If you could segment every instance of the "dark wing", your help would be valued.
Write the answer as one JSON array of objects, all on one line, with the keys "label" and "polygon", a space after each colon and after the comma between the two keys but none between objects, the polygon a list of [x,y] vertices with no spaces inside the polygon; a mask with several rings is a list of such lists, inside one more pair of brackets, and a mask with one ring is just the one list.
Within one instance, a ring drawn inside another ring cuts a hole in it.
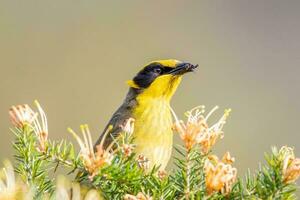
[{"label": "dark wing", "polygon": [[99,138],[94,146],[94,149],[101,142],[103,138],[109,127],[110,126],[112,126],[112,130],[110,130],[105,139],[103,147],[107,148],[109,144],[111,144],[115,138],[117,138],[122,130],[121,125],[124,125],[127,120],[132,117],[132,111],[135,106],[136,106],[136,102],[135,98],[137,94],[136,92],[131,89],[130,89],[123,103],[117,110],[113,115],[112,117],[106,126]]}]

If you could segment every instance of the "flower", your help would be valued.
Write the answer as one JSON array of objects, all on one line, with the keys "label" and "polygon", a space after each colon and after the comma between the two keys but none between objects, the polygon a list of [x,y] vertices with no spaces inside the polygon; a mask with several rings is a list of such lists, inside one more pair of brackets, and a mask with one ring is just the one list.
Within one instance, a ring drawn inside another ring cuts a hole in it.
[{"label": "flower", "polygon": [[287,168],[285,169],[284,174],[284,182],[288,183],[291,182],[295,182],[300,176],[300,159],[298,158],[294,158],[296,159],[292,159],[289,164]]},{"label": "flower", "polygon": [[124,144],[122,145],[122,149],[121,149],[123,154],[124,154],[125,157],[129,157],[133,152],[134,146],[133,144]]},{"label": "flower", "polygon": [[44,111],[37,100],[35,100],[35,104],[38,110],[40,119],[37,116],[33,121],[33,129],[38,138],[39,144],[38,150],[42,152],[43,152],[46,150],[46,146],[48,137],[48,126],[47,119],[46,115]]},{"label": "flower", "polygon": [[[61,176],[60,175],[57,179],[55,194],[55,199],[71,200],[72,199],[80,199],[80,188],[79,184],[73,183],[71,184],[65,177]],[[72,191],[72,194],[69,192]]]},{"label": "flower", "polygon": [[211,157],[205,161],[204,167],[205,171],[205,180],[207,191],[209,195],[215,192],[220,192],[224,194],[228,194],[231,190],[232,186],[236,180],[237,174],[237,169],[233,167],[229,164],[225,163],[217,158],[217,156],[213,156]]},{"label": "flower", "polygon": [[[124,155],[125,157],[129,157],[133,152],[135,145],[130,143],[131,136],[134,130],[134,124],[135,120],[132,118],[130,118],[126,120],[124,124],[120,125],[120,126],[123,131],[123,132],[120,136],[120,143],[122,144],[121,147],[121,151]],[[116,151],[118,150],[117,148]]]},{"label": "flower", "polygon": [[126,200],[153,200],[153,198],[149,196],[144,194],[141,192],[139,192],[136,196],[128,194],[125,195],[123,199]]},{"label": "flower", "polygon": [[2,172],[4,176],[3,179],[0,179],[0,199],[14,199],[15,196],[17,192],[17,183],[16,185],[14,170],[10,162],[6,161],[5,164],[5,168],[3,168]]},{"label": "flower", "polygon": [[179,121],[174,111],[171,108],[171,111],[175,119],[174,130],[179,133],[180,137],[185,142],[185,147],[189,150],[196,144],[201,144],[201,149],[203,154],[207,154],[211,148],[216,142],[218,138],[223,138],[223,134],[224,134],[222,130],[228,116],[231,110],[230,109],[226,110],[223,116],[219,119],[217,123],[209,127],[208,122],[209,117],[218,109],[218,106],[214,107],[205,117],[204,115],[205,111],[203,106],[199,106],[192,109],[186,113],[187,118],[187,122]]},{"label": "flower", "polygon": [[120,126],[124,132],[130,135],[134,132],[134,124],[135,120],[134,118],[130,118],[126,120],[124,124],[123,126],[123,124],[121,125]]},{"label": "flower", "polygon": [[150,168],[150,162],[148,158],[141,154],[140,154],[137,159],[138,165],[141,169],[146,170]]},{"label": "flower", "polygon": [[168,175],[166,171],[164,170],[159,170],[157,174],[159,179],[161,180],[165,179]]},{"label": "flower", "polygon": [[33,131],[36,134],[39,144],[38,150],[43,152],[46,148],[46,146],[48,135],[48,126],[47,119],[46,115],[44,111],[37,100],[35,100],[35,104],[38,110],[38,112],[34,112],[27,104],[15,106],[12,106],[9,111],[9,113],[12,123],[19,128],[24,128],[25,125],[28,125]]},{"label": "flower", "polygon": [[0,186],[0,199],[2,200],[21,199],[31,199],[32,197],[32,191],[29,191],[27,187],[21,182],[16,181],[13,167],[9,161],[4,161],[4,167],[1,171]]},{"label": "flower", "polygon": [[97,174],[99,169],[104,166],[107,165],[111,164],[112,161],[114,157],[112,153],[110,151],[113,145],[113,143],[106,149],[103,148],[103,144],[107,134],[110,129],[105,134],[102,140],[99,145],[96,146],[96,153],[94,150],[92,142],[90,130],[89,131],[88,125],[83,125],[81,126],[80,126],[83,137],[83,141],[71,128],[68,129],[70,133],[74,136],[78,143],[80,147],[80,155],[84,165],[85,169],[89,172],[90,176],[90,178],[92,178]]},{"label": "flower", "polygon": [[232,158],[229,152],[226,152],[223,157],[222,160],[223,162],[227,164],[231,164],[235,162],[235,158],[233,156]]},{"label": "flower", "polygon": [[30,124],[33,122],[37,115],[27,104],[23,104],[23,105],[12,106],[9,110],[9,112],[10,118],[13,124],[19,128],[23,128],[26,124]]},{"label": "flower", "polygon": [[279,157],[282,161],[283,163],[282,170],[283,176],[283,180],[285,183],[289,183],[294,182],[300,177],[300,158],[295,158],[295,156],[292,148],[285,146],[284,146],[280,149],[279,153]]},{"label": "flower", "polygon": [[79,184],[77,183],[68,181],[65,177],[61,176],[59,176],[57,180],[55,194],[55,199],[68,200],[78,200],[84,198],[82,199],[89,200],[101,200],[103,199],[96,190],[92,189],[93,190],[89,190],[83,193],[81,193],[81,189]]}]

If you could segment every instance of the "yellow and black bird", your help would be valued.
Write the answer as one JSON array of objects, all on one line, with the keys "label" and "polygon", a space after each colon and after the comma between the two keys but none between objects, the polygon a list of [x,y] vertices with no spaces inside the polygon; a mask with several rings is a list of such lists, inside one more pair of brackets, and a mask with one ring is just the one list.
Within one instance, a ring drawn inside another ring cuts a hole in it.
[{"label": "yellow and black bird", "polygon": [[121,131],[120,125],[124,124],[129,118],[134,118],[135,120],[133,136],[135,146],[136,144],[135,153],[143,155],[149,159],[151,167],[156,166],[160,166],[160,169],[165,169],[171,156],[173,140],[172,124],[173,126],[172,115],[170,109],[170,101],[177,88],[181,81],[183,75],[188,72],[192,72],[199,65],[193,65],[189,63],[171,59],[167,60],[154,61],[142,68],[133,79],[127,82],[130,88],[124,101],[122,104],[113,115],[105,129],[95,145],[99,144],[108,128],[110,125],[114,128],[110,129],[109,135],[105,140],[104,147],[107,147],[113,140],[113,138],[117,138]]}]

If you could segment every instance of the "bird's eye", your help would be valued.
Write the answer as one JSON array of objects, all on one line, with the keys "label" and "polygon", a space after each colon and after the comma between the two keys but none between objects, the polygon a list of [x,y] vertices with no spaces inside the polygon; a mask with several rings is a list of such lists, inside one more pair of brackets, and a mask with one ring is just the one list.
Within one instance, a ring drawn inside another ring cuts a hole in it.
[{"label": "bird's eye", "polygon": [[161,74],[162,70],[160,67],[155,67],[154,69],[153,67],[153,72],[158,73],[156,74]]}]

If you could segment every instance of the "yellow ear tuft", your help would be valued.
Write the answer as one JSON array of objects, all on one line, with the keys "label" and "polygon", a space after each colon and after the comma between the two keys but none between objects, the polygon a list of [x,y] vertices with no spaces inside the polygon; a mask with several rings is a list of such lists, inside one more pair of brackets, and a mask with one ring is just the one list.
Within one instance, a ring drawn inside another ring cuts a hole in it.
[{"label": "yellow ear tuft", "polygon": [[129,80],[125,82],[128,83],[126,84],[133,88],[139,89],[140,88],[133,80]]}]

